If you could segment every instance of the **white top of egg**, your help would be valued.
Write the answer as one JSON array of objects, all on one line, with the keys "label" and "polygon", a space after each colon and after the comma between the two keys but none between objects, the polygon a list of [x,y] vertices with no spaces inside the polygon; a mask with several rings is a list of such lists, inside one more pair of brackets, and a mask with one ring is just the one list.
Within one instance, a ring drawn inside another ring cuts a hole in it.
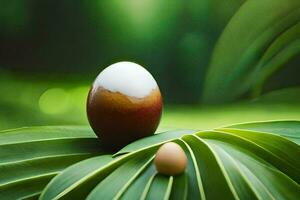
[{"label": "white top of egg", "polygon": [[119,92],[125,95],[138,98],[142,98],[145,97],[151,93],[151,91],[157,88],[157,84],[155,80],[151,74],[144,68],[136,63],[123,61],[124,62],[119,62],[111,65],[104,69],[98,76],[95,83],[97,87],[102,87],[112,92]]}]

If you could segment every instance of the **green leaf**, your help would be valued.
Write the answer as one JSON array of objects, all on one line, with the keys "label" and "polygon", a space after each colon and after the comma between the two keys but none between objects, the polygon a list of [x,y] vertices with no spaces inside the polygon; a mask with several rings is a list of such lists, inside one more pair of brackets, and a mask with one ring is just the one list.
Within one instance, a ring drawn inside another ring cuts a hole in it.
[{"label": "green leaf", "polygon": [[234,188],[236,188],[236,192],[240,199],[258,199],[262,196],[258,196],[257,192],[253,190],[249,182],[245,176],[240,168],[239,163],[234,159],[233,159],[231,155],[226,152],[221,148],[217,145],[214,145],[214,141],[207,141],[212,147],[217,155],[220,159],[229,177]]},{"label": "green leaf", "polygon": [[[0,156],[7,159],[0,164],[0,199],[38,199],[42,200],[75,199],[175,199],[273,199],[285,199],[298,200],[300,196],[300,147],[291,139],[300,137],[300,121],[276,121],[274,122],[260,122],[234,125],[209,131],[203,131],[197,132],[185,130],[181,131],[169,131],[145,138],[128,145],[116,155],[100,155],[104,153],[97,145],[93,148],[86,144],[94,144],[92,134],[84,136],[81,132],[77,138],[75,134],[62,133],[63,138],[59,139],[59,133],[62,129],[56,130],[57,135],[50,140],[49,144],[54,149],[44,147],[48,142],[43,143],[49,136],[31,141],[28,137],[25,141],[19,140],[14,143],[17,138],[10,140],[0,134],[6,142],[0,145],[7,146],[20,144],[24,151],[25,160],[17,153],[15,160],[13,154],[5,158],[0,151]],[[188,157],[188,166],[183,174],[176,176],[168,176],[160,174],[156,171],[153,161],[157,148],[164,143],[170,141],[176,142],[182,147]],[[33,154],[38,148],[42,148],[46,153]],[[24,138],[20,129],[17,133],[11,131],[12,135],[17,134]],[[34,144],[31,150],[26,144],[28,142]],[[39,127],[40,135],[43,135],[43,128]],[[14,138],[7,131],[7,137]],[[72,131],[72,127],[64,130]],[[16,145],[12,150],[17,151]],[[58,142],[56,147],[54,140]],[[78,144],[82,140],[82,145]],[[45,131],[49,130],[49,126]]]},{"label": "green leaf", "polygon": [[[40,141],[30,141],[22,143],[4,144],[0,145],[0,149],[1,153],[0,156],[0,164],[10,163],[11,162],[17,162],[29,160],[33,158],[50,158],[54,156],[61,155],[59,156],[66,155],[76,155],[76,154],[80,155],[94,153],[98,153],[100,148],[99,141],[94,138],[59,138],[57,139],[47,139]],[[19,150],[22,149],[22,151]]]},{"label": "green leaf", "polygon": [[260,95],[263,89],[264,84],[267,80],[269,78],[281,68],[283,68],[287,62],[296,56],[300,54],[300,22],[290,28],[279,36],[270,46],[266,51],[260,60],[256,67],[255,72],[253,72],[252,80],[246,80],[252,82],[253,82],[252,95],[256,96]]},{"label": "green leaf", "polygon": [[96,138],[95,134],[94,134],[90,128],[77,126],[45,126],[41,127],[29,127],[0,131],[0,144],[8,144],[22,142],[22,143],[27,142],[37,141],[50,139],[54,139],[59,138],[57,139],[66,138],[82,138],[80,137],[87,138]]},{"label": "green leaf", "polygon": [[[220,158],[225,159],[224,152],[227,156],[227,161],[230,156],[234,160],[235,166],[239,169],[241,174],[240,177],[247,181],[247,187],[243,187],[237,183],[232,185],[235,186],[237,193],[241,199],[298,199],[300,194],[300,189],[299,185],[283,173],[278,170],[268,163],[264,161],[247,151],[247,149],[240,149],[235,146],[229,144],[225,144],[219,141],[209,140],[208,143],[215,149],[218,154]],[[245,190],[248,186],[251,191],[246,193]],[[226,170],[229,170],[228,166],[224,165]],[[253,196],[253,192],[254,193],[256,197]]]},{"label": "green leaf", "polygon": [[[202,133],[201,136],[205,138],[217,138],[230,144],[239,144],[252,151],[266,161],[276,167],[281,171],[284,172],[300,184],[300,159],[297,158],[300,151],[300,147],[296,145],[290,141],[275,135],[266,134],[258,132],[240,130],[224,129],[224,132],[216,132]],[[288,152],[285,151],[286,148],[290,148]],[[267,142],[271,140],[273,142]]]},{"label": "green leaf", "polygon": [[[77,171],[84,169],[92,164],[84,161],[67,169],[49,184],[44,193],[47,194],[47,190],[54,191],[63,188],[60,184],[68,177],[76,177],[77,181],[81,180],[80,185],[72,190],[76,196],[64,196],[64,199],[71,199],[75,197],[85,198],[87,194],[89,199],[166,199],[170,198],[187,199],[283,199],[296,199],[300,196],[299,175],[299,163],[300,147],[287,139],[271,131],[267,133],[244,129],[231,128],[220,128],[215,131],[204,131],[193,134],[181,134],[174,138],[174,132],[166,132],[155,136],[144,139],[144,142],[138,141],[129,145],[130,153],[115,158],[106,164],[104,168],[94,168],[98,172],[89,178],[80,178]],[[168,141],[172,140],[182,146],[188,157],[188,166],[184,174],[180,176],[164,176],[156,173],[152,161],[156,149],[164,142],[161,137]],[[283,122],[281,127],[300,126],[300,122],[287,122]],[[257,125],[271,129],[274,122],[268,122]],[[60,196],[46,198],[42,194],[41,199],[60,199]],[[93,184],[86,188],[86,184],[94,178]],[[280,125],[276,124],[273,130],[279,130]],[[284,196],[285,192],[289,194]]]},{"label": "green leaf", "polygon": [[[53,179],[45,189],[41,196],[41,199],[65,199],[84,198],[97,186],[99,182],[103,181],[107,182],[106,177],[110,180],[121,174],[124,174],[124,170],[127,172],[128,167],[126,162],[129,161],[129,167],[131,167],[130,159],[135,156],[140,155],[144,156],[150,153],[142,151],[134,152],[133,154],[129,154],[115,158],[110,155],[106,155],[88,159],[74,165],[68,168],[62,173]],[[119,189],[117,191],[121,196],[127,187],[122,188],[118,188],[114,186],[110,188]],[[140,162],[140,156],[139,159],[133,159],[132,162],[136,164],[138,163],[143,164],[148,164],[146,163]],[[108,175],[113,172],[117,167],[117,175],[112,174],[112,178]],[[103,184],[98,186],[102,189],[107,186],[107,184]],[[126,181],[126,177],[122,180],[127,183],[130,183],[134,180]],[[136,168],[130,172],[134,173],[138,168]],[[89,196],[89,198],[93,198],[96,194]],[[93,192],[97,194],[98,189]],[[153,154],[153,151],[149,150],[149,152]],[[122,167],[118,173],[120,165]],[[145,160],[148,162],[149,158]],[[136,176],[139,174],[137,172]],[[120,184],[121,182],[117,182]]]},{"label": "green leaf", "polygon": [[215,48],[207,74],[204,88],[203,101],[207,103],[219,103],[232,101],[252,90],[255,95],[259,94],[263,84],[267,79],[290,59],[300,53],[299,38],[300,1],[296,0],[266,0],[262,1],[258,0],[246,1],[232,18],[223,32]]},{"label": "green leaf", "polygon": [[[134,199],[137,197],[142,197],[145,189],[146,188],[148,183],[152,176],[153,178],[156,173],[157,173],[155,168],[154,165],[149,165],[144,171],[143,173],[139,175],[131,185],[131,186],[127,188],[122,197],[122,199]],[[149,186],[150,188],[150,185]]]},{"label": "green leaf", "polygon": [[153,152],[149,151],[142,154],[143,155],[136,156],[125,163],[124,164],[114,171],[107,177],[98,185],[96,186],[87,198],[87,200],[108,199],[113,199],[113,198],[117,199],[123,195],[123,194],[132,183],[143,171],[150,163],[153,159]]},{"label": "green leaf", "polygon": [[235,191],[231,184],[231,183],[220,162],[209,145],[203,140],[197,136],[193,135],[183,136],[183,140],[186,141],[191,148],[195,155],[197,162],[200,174],[203,184],[205,197],[208,199],[238,199]]},{"label": "green leaf", "polygon": [[94,156],[103,154],[104,152],[101,148],[98,140],[89,128],[77,127],[35,127],[33,128],[24,128],[5,131],[0,131],[0,199],[19,199],[33,197],[39,195],[44,188],[52,178],[69,166],[80,161]]},{"label": "green leaf", "polygon": [[300,125],[299,121],[270,121],[268,122],[256,122],[240,124],[229,126],[226,128],[244,129],[249,130],[263,132],[277,134],[281,136],[285,137],[291,141],[295,142],[296,144],[300,145]]},{"label": "green leaf", "polygon": [[[39,195],[44,188],[47,184],[56,174],[48,174],[50,175],[41,176],[34,179],[20,181],[18,184],[8,185],[1,186],[0,193],[0,199],[3,199],[12,200],[25,198],[29,196],[37,194]],[[1,173],[3,173],[2,170]]]},{"label": "green leaf", "polygon": [[[53,199],[79,197],[86,196],[90,190],[94,187],[96,183],[105,177],[104,175],[98,176],[97,175],[101,170],[106,169],[108,164],[114,159],[109,155],[104,155],[85,160],[78,163],[68,168],[61,174],[57,176],[50,182],[41,195],[40,199]],[[86,187],[83,193],[76,193],[76,188]],[[97,179],[95,180],[94,176],[97,176]]]},{"label": "green leaf", "polygon": [[187,199],[188,193],[188,188],[187,177],[185,173],[182,174],[177,176],[176,175],[173,179],[173,183],[170,196],[170,199],[177,200],[183,200]]},{"label": "green leaf", "polygon": [[[188,134],[195,132],[197,132],[194,130],[178,130],[174,131],[170,131],[162,133],[159,133],[152,136],[140,139],[126,146],[116,153],[114,156],[116,156],[127,153],[135,151],[140,149],[145,148],[155,147],[160,145],[168,141],[171,141],[178,138],[183,135]],[[164,133],[168,133],[169,134],[164,134]]]},{"label": "green leaf", "polygon": [[188,163],[189,163],[185,172],[188,180],[188,197],[191,198],[191,197],[195,199],[205,199],[203,184],[201,179],[197,161],[194,153],[191,148],[184,140],[180,139],[179,141],[176,141],[184,150],[186,154],[188,159]]},{"label": "green leaf", "polygon": [[145,197],[146,200],[159,199],[165,200],[169,199],[173,182],[173,176],[171,176],[169,177],[158,174],[156,174],[156,175],[152,181],[149,189]]}]

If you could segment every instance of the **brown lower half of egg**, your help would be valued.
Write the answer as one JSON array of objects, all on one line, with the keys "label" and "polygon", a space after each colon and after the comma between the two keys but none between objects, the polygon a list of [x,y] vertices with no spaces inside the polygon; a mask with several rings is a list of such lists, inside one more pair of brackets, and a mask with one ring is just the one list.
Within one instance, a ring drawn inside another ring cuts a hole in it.
[{"label": "brown lower half of egg", "polygon": [[138,98],[127,96],[118,92],[112,92],[103,88],[94,89],[92,88],[89,93],[87,104],[87,113],[89,122],[93,130],[97,134],[105,148],[112,150],[117,150],[135,140],[154,134],[159,124],[162,111],[162,99],[160,91],[158,88],[154,90],[147,96],[143,98]]}]

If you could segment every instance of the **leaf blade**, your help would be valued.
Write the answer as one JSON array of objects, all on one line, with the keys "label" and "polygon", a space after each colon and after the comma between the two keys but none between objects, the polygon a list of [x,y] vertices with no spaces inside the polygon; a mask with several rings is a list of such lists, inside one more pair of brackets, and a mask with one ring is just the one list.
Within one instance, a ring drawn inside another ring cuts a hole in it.
[{"label": "leaf blade", "polygon": [[[296,0],[289,0],[285,1],[277,0],[266,0],[262,1],[256,0],[251,1],[246,1],[241,7],[231,20],[223,32],[215,48],[205,81],[203,99],[204,103],[216,103],[229,102],[239,98],[255,86],[256,82],[255,76],[260,72],[260,66],[258,72],[255,66],[258,65],[265,52],[282,33],[290,29],[299,22],[300,16],[300,2]],[[286,61],[290,57],[286,55],[280,59]],[[299,50],[295,50],[295,54],[299,54]],[[289,44],[289,39],[284,42]],[[265,13],[269,13],[267,16]],[[256,20],[258,18],[261,20]]]}]

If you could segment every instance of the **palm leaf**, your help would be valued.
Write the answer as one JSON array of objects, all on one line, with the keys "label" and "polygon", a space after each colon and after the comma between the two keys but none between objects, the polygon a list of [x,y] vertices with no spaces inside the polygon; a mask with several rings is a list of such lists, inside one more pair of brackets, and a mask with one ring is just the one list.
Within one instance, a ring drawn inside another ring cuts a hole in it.
[{"label": "palm leaf", "polygon": [[267,133],[271,133],[279,135],[288,139],[299,145],[300,145],[300,125],[299,121],[271,121],[267,122],[256,122],[239,124],[233,125],[226,128],[243,129],[255,131]]},{"label": "palm leaf", "polygon": [[213,54],[210,66],[209,66],[204,89],[203,100],[208,103],[215,103],[228,102],[234,100],[251,91],[255,95],[259,95],[266,80],[282,67],[291,59],[300,53],[300,45],[299,40],[300,26],[299,22],[300,18],[300,1],[296,0],[288,0],[284,1],[280,0],[253,0],[251,1],[246,1],[230,21],[220,37]]},{"label": "palm leaf", "polygon": [[0,132],[0,199],[17,199],[38,197],[41,192],[51,179],[67,167],[82,160],[105,153],[101,148],[98,140],[90,129],[78,127],[36,127],[34,128],[24,128]]},{"label": "palm leaf", "polygon": [[[300,121],[275,121],[273,122],[261,122],[235,125],[208,131],[192,131],[188,130],[170,131],[136,141],[125,147],[112,156],[104,155],[87,159],[67,168],[53,179],[47,186],[39,198],[43,200],[58,199],[123,199],[296,199],[300,198],[300,147],[298,141],[300,134]],[[179,176],[165,176],[157,174],[153,162],[154,155],[158,147],[168,141],[173,141],[179,144],[187,154],[188,160],[188,166],[185,173]]]}]

